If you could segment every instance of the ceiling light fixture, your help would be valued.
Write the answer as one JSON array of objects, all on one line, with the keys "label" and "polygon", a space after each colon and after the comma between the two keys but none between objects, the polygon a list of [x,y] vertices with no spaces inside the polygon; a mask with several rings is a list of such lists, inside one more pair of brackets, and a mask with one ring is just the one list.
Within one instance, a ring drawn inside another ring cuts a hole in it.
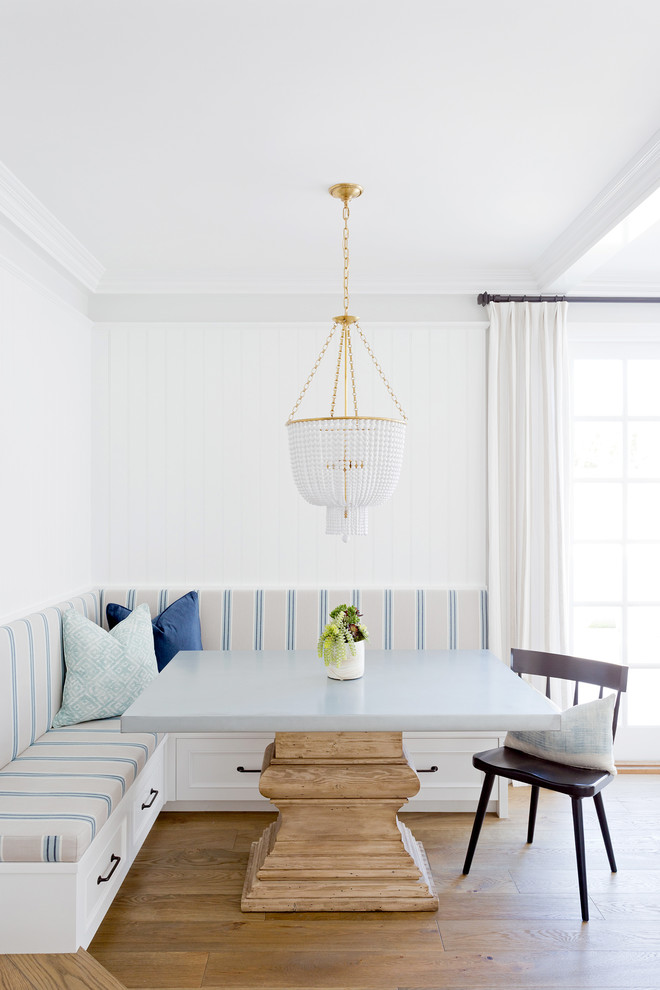
[{"label": "ceiling light fixture", "polygon": [[[367,506],[382,504],[390,498],[398,482],[403,454],[407,418],[379,364],[355,316],[349,315],[349,257],[348,238],[349,202],[362,194],[362,187],[352,183],[338,183],[329,189],[330,195],[343,201],[344,314],[334,318],[333,326],[287,421],[293,476],[300,495],[310,504],[326,506],[326,534],[341,535],[345,543],[351,535],[367,535]],[[353,325],[363,343],[402,419],[359,415],[351,336]],[[341,333],[329,416],[310,419],[293,419],[338,327]],[[343,415],[337,411],[337,394],[343,370]]]}]

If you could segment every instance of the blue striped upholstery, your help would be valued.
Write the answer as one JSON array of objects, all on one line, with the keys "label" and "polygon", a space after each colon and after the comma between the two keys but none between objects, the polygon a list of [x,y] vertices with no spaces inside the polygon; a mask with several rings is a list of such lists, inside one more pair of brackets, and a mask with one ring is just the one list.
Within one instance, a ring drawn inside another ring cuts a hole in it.
[{"label": "blue striped upholstery", "polygon": [[[0,628],[0,861],[77,861],[148,758],[156,742],[151,736],[120,736],[118,719],[52,730],[52,720],[61,705],[64,670],[61,612],[70,607],[107,628],[105,605],[113,600],[132,609],[146,601],[153,617],[192,588],[153,589],[122,588],[91,591]],[[389,589],[198,589],[203,648],[221,650],[314,649],[330,610],[342,602],[353,603],[363,612],[373,649],[446,649],[488,647],[487,596],[485,590]]]},{"label": "blue striped upholstery", "polygon": [[[372,648],[404,648],[433,649],[486,648],[488,644],[487,591],[481,590],[318,589],[205,589],[199,591],[202,640],[205,649],[314,649],[331,608],[344,601],[357,605],[364,614]],[[61,704],[63,673],[61,610],[71,607],[107,628],[104,605],[113,600],[130,608],[147,601],[153,617],[192,588],[186,587],[162,589],[108,589],[90,592],[35,614],[0,627],[0,767],[16,757],[48,729]]]},{"label": "blue striped upholstery", "polygon": [[0,771],[0,862],[77,862],[153,753],[158,741],[156,733],[125,734],[120,732],[120,719],[110,719],[50,730],[44,734]]},{"label": "blue striped upholstery", "polygon": [[324,589],[316,590],[282,589],[194,589],[189,586],[173,589],[114,588],[101,591],[101,608],[104,624],[106,603],[113,602],[132,608],[143,602],[148,603],[153,616],[190,590],[198,590],[203,645],[205,649],[227,650],[232,649],[314,649],[330,610],[343,601],[354,604],[364,613],[364,620],[370,632],[370,646],[381,649],[437,649],[488,648],[487,594],[485,590],[393,589]]},{"label": "blue striped upholstery", "polygon": [[0,767],[16,757],[51,727],[53,717],[61,706],[63,675],[62,628],[61,617],[63,609],[72,607],[95,622],[100,622],[100,601],[98,592],[90,592],[0,627]]}]

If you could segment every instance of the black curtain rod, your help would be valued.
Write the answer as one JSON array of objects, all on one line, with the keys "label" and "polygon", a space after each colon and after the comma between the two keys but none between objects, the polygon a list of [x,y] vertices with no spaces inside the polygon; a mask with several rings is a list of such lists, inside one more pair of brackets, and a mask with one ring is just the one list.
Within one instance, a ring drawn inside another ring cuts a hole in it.
[{"label": "black curtain rod", "polygon": [[497,303],[512,302],[554,302],[565,301],[571,303],[660,303],[660,297],[601,297],[554,295],[493,295],[485,292],[478,295],[477,302],[484,307],[493,302]]}]

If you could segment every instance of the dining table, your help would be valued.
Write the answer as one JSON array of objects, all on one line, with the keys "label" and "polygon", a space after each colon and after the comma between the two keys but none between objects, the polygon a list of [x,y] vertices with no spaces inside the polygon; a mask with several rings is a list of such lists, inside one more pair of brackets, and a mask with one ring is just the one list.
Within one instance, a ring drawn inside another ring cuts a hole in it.
[{"label": "dining table", "polygon": [[251,847],[241,902],[242,911],[437,911],[438,900],[424,849],[396,814],[419,789],[419,779],[405,748],[403,733],[418,731],[559,729],[562,716],[550,702],[488,650],[453,650],[368,650],[364,676],[353,680],[331,679],[313,650],[180,651],[149,684],[121,718],[122,732],[198,732],[271,731],[275,737],[264,753],[259,788],[280,813]]}]

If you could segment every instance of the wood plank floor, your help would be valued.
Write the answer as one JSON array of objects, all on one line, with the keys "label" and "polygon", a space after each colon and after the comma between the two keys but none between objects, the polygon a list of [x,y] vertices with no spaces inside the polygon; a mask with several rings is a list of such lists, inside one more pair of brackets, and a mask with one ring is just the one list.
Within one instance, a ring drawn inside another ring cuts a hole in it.
[{"label": "wood plank floor", "polygon": [[511,789],[511,817],[504,821],[488,815],[469,877],[460,875],[473,816],[454,814],[407,814],[402,817],[425,846],[438,889],[440,908],[437,914],[242,914],[239,905],[250,844],[274,816],[265,814],[213,813],[162,813],[88,951],[128,988],[148,990],[220,990],[416,990],[537,990],[544,987],[554,990],[660,990],[660,775],[619,775],[604,795],[619,872],[611,875],[592,802],[584,802],[591,922],[581,923],[569,799],[542,791],[534,845],[525,845],[528,788]]},{"label": "wood plank floor", "polygon": [[0,990],[124,990],[123,986],[85,950],[79,949],[77,953],[0,955]]}]

